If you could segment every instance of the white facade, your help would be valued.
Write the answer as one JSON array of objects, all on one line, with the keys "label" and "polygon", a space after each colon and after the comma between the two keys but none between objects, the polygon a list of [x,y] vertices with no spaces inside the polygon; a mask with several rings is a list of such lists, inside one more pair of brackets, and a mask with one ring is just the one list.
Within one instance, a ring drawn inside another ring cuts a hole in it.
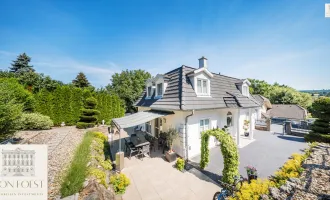
[{"label": "white facade", "polygon": [[[165,132],[170,128],[175,128],[180,132],[179,137],[175,141],[173,145],[173,149],[176,153],[182,157],[185,157],[187,152],[185,148],[188,148],[188,157],[190,158],[200,154],[201,140],[201,134],[202,129],[224,128],[228,123],[227,117],[231,115],[231,126],[228,127],[230,135],[231,134],[239,147],[240,143],[240,138],[238,135],[242,136],[244,133],[243,124],[244,126],[244,120],[250,121],[250,128],[249,130],[250,134],[249,139],[253,139],[253,133],[255,122],[258,116],[259,108],[233,109],[226,108],[222,109],[202,110],[195,110],[193,115],[188,118],[186,127],[185,124],[186,116],[191,115],[193,111],[174,111],[174,114],[166,116],[162,118],[162,125],[161,129]],[[210,137],[209,148],[215,147],[218,142],[213,136]],[[155,121],[160,119],[156,119],[151,121],[151,135],[155,136]],[[201,120],[205,120],[208,121],[208,127],[201,127]],[[150,110],[150,108],[139,107],[139,111]]]}]

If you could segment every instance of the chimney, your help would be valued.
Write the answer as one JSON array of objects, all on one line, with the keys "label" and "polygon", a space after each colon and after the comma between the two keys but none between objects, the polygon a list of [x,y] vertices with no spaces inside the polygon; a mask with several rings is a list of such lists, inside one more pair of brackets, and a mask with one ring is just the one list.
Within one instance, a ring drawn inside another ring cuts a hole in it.
[{"label": "chimney", "polygon": [[199,62],[199,68],[207,68],[207,57],[206,59],[203,55],[199,60],[198,58]]}]

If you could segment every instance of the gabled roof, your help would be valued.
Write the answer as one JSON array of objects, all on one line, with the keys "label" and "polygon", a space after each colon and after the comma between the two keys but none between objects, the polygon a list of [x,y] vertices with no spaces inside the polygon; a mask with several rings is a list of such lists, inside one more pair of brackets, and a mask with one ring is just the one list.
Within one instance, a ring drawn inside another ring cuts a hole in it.
[{"label": "gabled roof", "polygon": [[188,75],[195,72],[196,68],[186,66],[182,66],[163,75],[169,78],[167,87],[162,99],[155,99],[153,95],[150,99],[146,99],[146,91],[144,91],[136,103],[135,106],[149,107],[154,109],[171,110],[190,110],[222,108],[236,108],[240,107],[244,108],[253,107],[259,107],[260,105],[252,96],[248,97],[242,95],[236,84],[241,82],[243,80],[214,73],[212,73],[213,78],[210,80],[211,86],[211,97],[197,97],[192,85],[189,80]]},{"label": "gabled roof", "polygon": [[255,99],[260,103],[258,104],[263,105],[265,104],[267,108],[272,108],[272,105],[269,99],[259,94],[254,94],[256,95],[252,95],[254,99]]},{"label": "gabled roof", "polygon": [[306,118],[307,116],[307,110],[302,107],[298,105],[292,104],[273,104],[271,109],[268,110],[267,113],[270,117],[275,118],[281,118],[294,119],[298,119],[302,120]]}]

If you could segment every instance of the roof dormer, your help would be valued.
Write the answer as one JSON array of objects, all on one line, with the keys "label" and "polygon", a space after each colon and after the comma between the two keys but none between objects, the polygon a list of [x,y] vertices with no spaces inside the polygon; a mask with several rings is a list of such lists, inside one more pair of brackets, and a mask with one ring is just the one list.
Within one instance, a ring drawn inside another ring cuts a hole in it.
[{"label": "roof dormer", "polygon": [[159,99],[162,98],[165,92],[167,85],[168,78],[161,74],[157,74],[154,78],[148,79],[146,83],[147,96],[145,97],[148,99],[152,98],[153,94],[155,99]]},{"label": "roof dormer", "polygon": [[195,70],[188,74],[187,74],[194,89],[197,96],[198,97],[210,97],[211,95],[211,79],[212,79],[214,75],[207,69],[207,58],[203,57],[199,59],[199,68]]},{"label": "roof dormer", "polygon": [[240,82],[236,83],[236,85],[242,94],[244,96],[245,96],[249,97],[250,95],[249,90],[249,86],[252,84],[248,81],[250,80],[245,79]]}]

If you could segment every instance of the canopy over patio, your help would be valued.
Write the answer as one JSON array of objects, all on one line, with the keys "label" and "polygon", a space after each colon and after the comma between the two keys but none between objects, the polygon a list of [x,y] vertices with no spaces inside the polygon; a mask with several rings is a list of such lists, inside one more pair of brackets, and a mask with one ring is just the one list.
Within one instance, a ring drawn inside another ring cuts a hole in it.
[{"label": "canopy over patio", "polygon": [[125,128],[133,127],[147,122],[157,118],[166,116],[171,114],[175,114],[173,112],[169,112],[152,110],[147,110],[149,111],[144,111],[135,113],[130,115],[119,118],[114,118],[112,121],[117,128],[119,130]]}]

